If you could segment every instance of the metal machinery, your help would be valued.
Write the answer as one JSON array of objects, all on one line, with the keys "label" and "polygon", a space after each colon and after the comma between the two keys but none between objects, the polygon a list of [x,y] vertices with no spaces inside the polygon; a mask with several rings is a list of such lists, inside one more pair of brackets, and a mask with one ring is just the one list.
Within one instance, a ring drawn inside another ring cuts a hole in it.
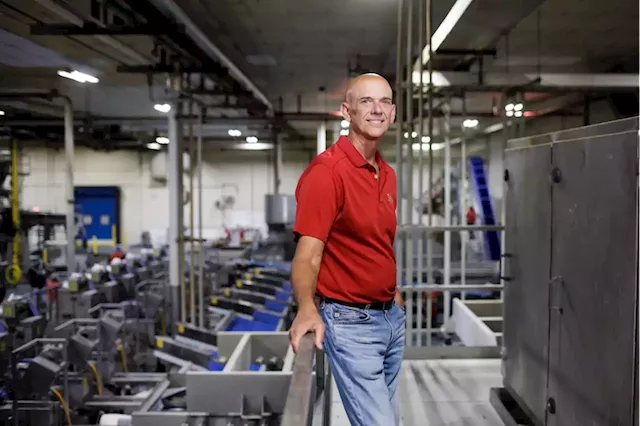
[{"label": "metal machinery", "polygon": [[[637,332],[638,288],[638,118],[628,119],[511,141],[506,152],[505,185],[507,189],[506,267],[510,280],[505,290],[503,365],[504,389],[493,389],[492,402],[507,424],[522,424],[576,426],[589,424],[608,425],[630,425],[638,423],[638,347]],[[519,411],[508,410],[515,405]]]},{"label": "metal machinery", "polygon": [[[316,355],[312,339],[305,339],[298,356],[291,351],[287,332],[294,312],[289,264],[252,260],[249,253],[221,261],[217,248],[207,249],[203,243],[203,272],[193,279],[206,281],[201,297],[196,295],[195,309],[186,313],[186,321],[169,322],[167,259],[158,258],[150,249],[131,250],[124,260],[115,259],[110,264],[95,263],[82,273],[57,272],[49,276],[45,288],[12,297],[3,303],[3,325],[0,336],[0,366],[4,372],[0,388],[0,423],[11,425],[97,425],[166,426],[189,424],[212,425],[300,425],[300,415],[308,415],[312,399],[301,405],[298,395],[317,396],[329,380],[322,355]],[[185,268],[186,297],[191,298],[188,272]],[[203,323],[197,321],[202,310]]]},{"label": "metal machinery", "polygon": [[294,196],[290,195],[276,194],[267,194],[265,197],[265,213],[269,234],[267,239],[250,252],[251,258],[255,260],[287,262],[291,261],[295,252],[295,244],[293,241],[293,226],[295,221],[296,203]]}]

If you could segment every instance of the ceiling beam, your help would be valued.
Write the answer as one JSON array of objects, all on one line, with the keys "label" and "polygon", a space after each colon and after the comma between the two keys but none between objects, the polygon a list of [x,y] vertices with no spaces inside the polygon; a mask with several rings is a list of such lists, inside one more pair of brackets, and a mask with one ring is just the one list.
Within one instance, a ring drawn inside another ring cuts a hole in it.
[{"label": "ceiling beam", "polygon": [[[421,54],[415,62],[413,68],[414,72],[419,72],[422,67],[427,64],[430,59],[429,55],[430,51],[435,54],[444,41],[449,35],[455,26],[461,18],[473,0],[456,0],[453,6],[440,25],[434,32],[431,38],[431,47],[428,45],[419,47],[423,49]],[[429,36],[428,33],[426,39],[429,40]],[[419,63],[422,58],[422,65]]]},{"label": "ceiling beam", "polygon": [[157,9],[173,16],[174,19],[185,27],[187,35],[209,56],[213,59],[219,62],[228,69],[231,76],[244,86],[259,100],[264,104],[269,111],[273,111],[273,106],[269,100],[259,88],[216,46],[212,42],[197,26],[174,0],[149,0]]},{"label": "ceiling beam", "polygon": [[[474,91],[474,87],[483,91],[505,91],[520,87],[525,91],[530,91],[534,92],[538,89],[545,89],[549,88],[568,91],[585,90],[615,91],[620,90],[638,89],[640,83],[638,74],[624,73],[530,73],[518,74],[488,73],[483,75],[471,72],[441,71],[433,71],[433,85],[437,88],[449,88],[459,90]],[[420,72],[414,72],[412,76],[414,86],[420,84]],[[429,84],[429,72],[423,71],[423,82],[425,86]],[[484,84],[479,84],[480,80]]]}]

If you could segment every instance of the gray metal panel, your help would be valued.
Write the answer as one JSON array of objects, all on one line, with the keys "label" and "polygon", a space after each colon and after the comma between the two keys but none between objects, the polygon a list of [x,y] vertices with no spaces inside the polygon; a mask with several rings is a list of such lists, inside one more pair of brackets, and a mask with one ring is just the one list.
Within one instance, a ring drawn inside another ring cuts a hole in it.
[{"label": "gray metal panel", "polygon": [[638,117],[633,117],[594,125],[569,129],[546,134],[531,136],[510,140],[508,145],[510,149],[513,148],[524,147],[549,143],[554,142],[572,140],[581,138],[601,136],[620,133],[624,133],[632,131],[638,131],[639,127],[639,121]]},{"label": "gray metal panel", "polygon": [[273,194],[265,194],[265,213],[267,225],[282,225],[293,224],[295,220],[296,206],[296,201],[293,195]]},{"label": "gray metal panel", "polygon": [[549,364],[549,396],[555,399],[556,414],[548,414],[547,421],[548,426],[632,425],[633,405],[633,377],[636,285],[637,185],[636,175],[638,134],[634,131],[624,134],[602,136],[555,144],[553,150],[553,163],[561,172],[561,181],[553,185],[552,275],[557,278],[552,286],[550,319],[551,345]]},{"label": "gray metal panel", "polygon": [[291,373],[280,373],[276,372],[267,374],[250,372],[232,373],[189,372],[187,376],[187,411],[207,412],[212,415],[227,415],[231,413],[241,413],[248,408],[252,411],[261,406],[264,400],[273,413],[282,413],[284,408],[291,379]]},{"label": "gray metal panel", "polygon": [[506,259],[506,275],[511,277],[511,281],[506,281],[504,295],[504,344],[506,349],[504,366],[505,386],[525,403],[530,414],[540,423],[544,417],[546,398],[546,385],[548,326],[548,287],[550,264],[551,197],[549,179],[551,164],[551,149],[549,145],[523,149],[505,151],[505,168],[508,172],[506,199],[506,253],[512,256]]}]

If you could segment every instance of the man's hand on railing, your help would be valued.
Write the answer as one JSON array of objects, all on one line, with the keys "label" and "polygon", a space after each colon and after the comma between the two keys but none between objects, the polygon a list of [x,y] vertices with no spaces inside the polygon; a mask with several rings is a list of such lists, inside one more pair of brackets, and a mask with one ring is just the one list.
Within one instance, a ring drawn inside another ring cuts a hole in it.
[{"label": "man's hand on railing", "polygon": [[295,353],[298,353],[300,345],[301,338],[308,333],[315,333],[315,345],[318,350],[322,350],[325,331],[325,325],[315,306],[309,307],[298,311],[289,331],[290,342]]}]

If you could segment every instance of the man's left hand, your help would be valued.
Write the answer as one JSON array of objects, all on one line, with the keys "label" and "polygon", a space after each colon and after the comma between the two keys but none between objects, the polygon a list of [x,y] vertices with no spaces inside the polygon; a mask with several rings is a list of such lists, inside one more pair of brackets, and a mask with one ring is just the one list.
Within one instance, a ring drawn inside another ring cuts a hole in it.
[{"label": "man's left hand", "polygon": [[394,296],[395,302],[399,307],[404,308],[404,301],[402,296],[398,290]]}]

